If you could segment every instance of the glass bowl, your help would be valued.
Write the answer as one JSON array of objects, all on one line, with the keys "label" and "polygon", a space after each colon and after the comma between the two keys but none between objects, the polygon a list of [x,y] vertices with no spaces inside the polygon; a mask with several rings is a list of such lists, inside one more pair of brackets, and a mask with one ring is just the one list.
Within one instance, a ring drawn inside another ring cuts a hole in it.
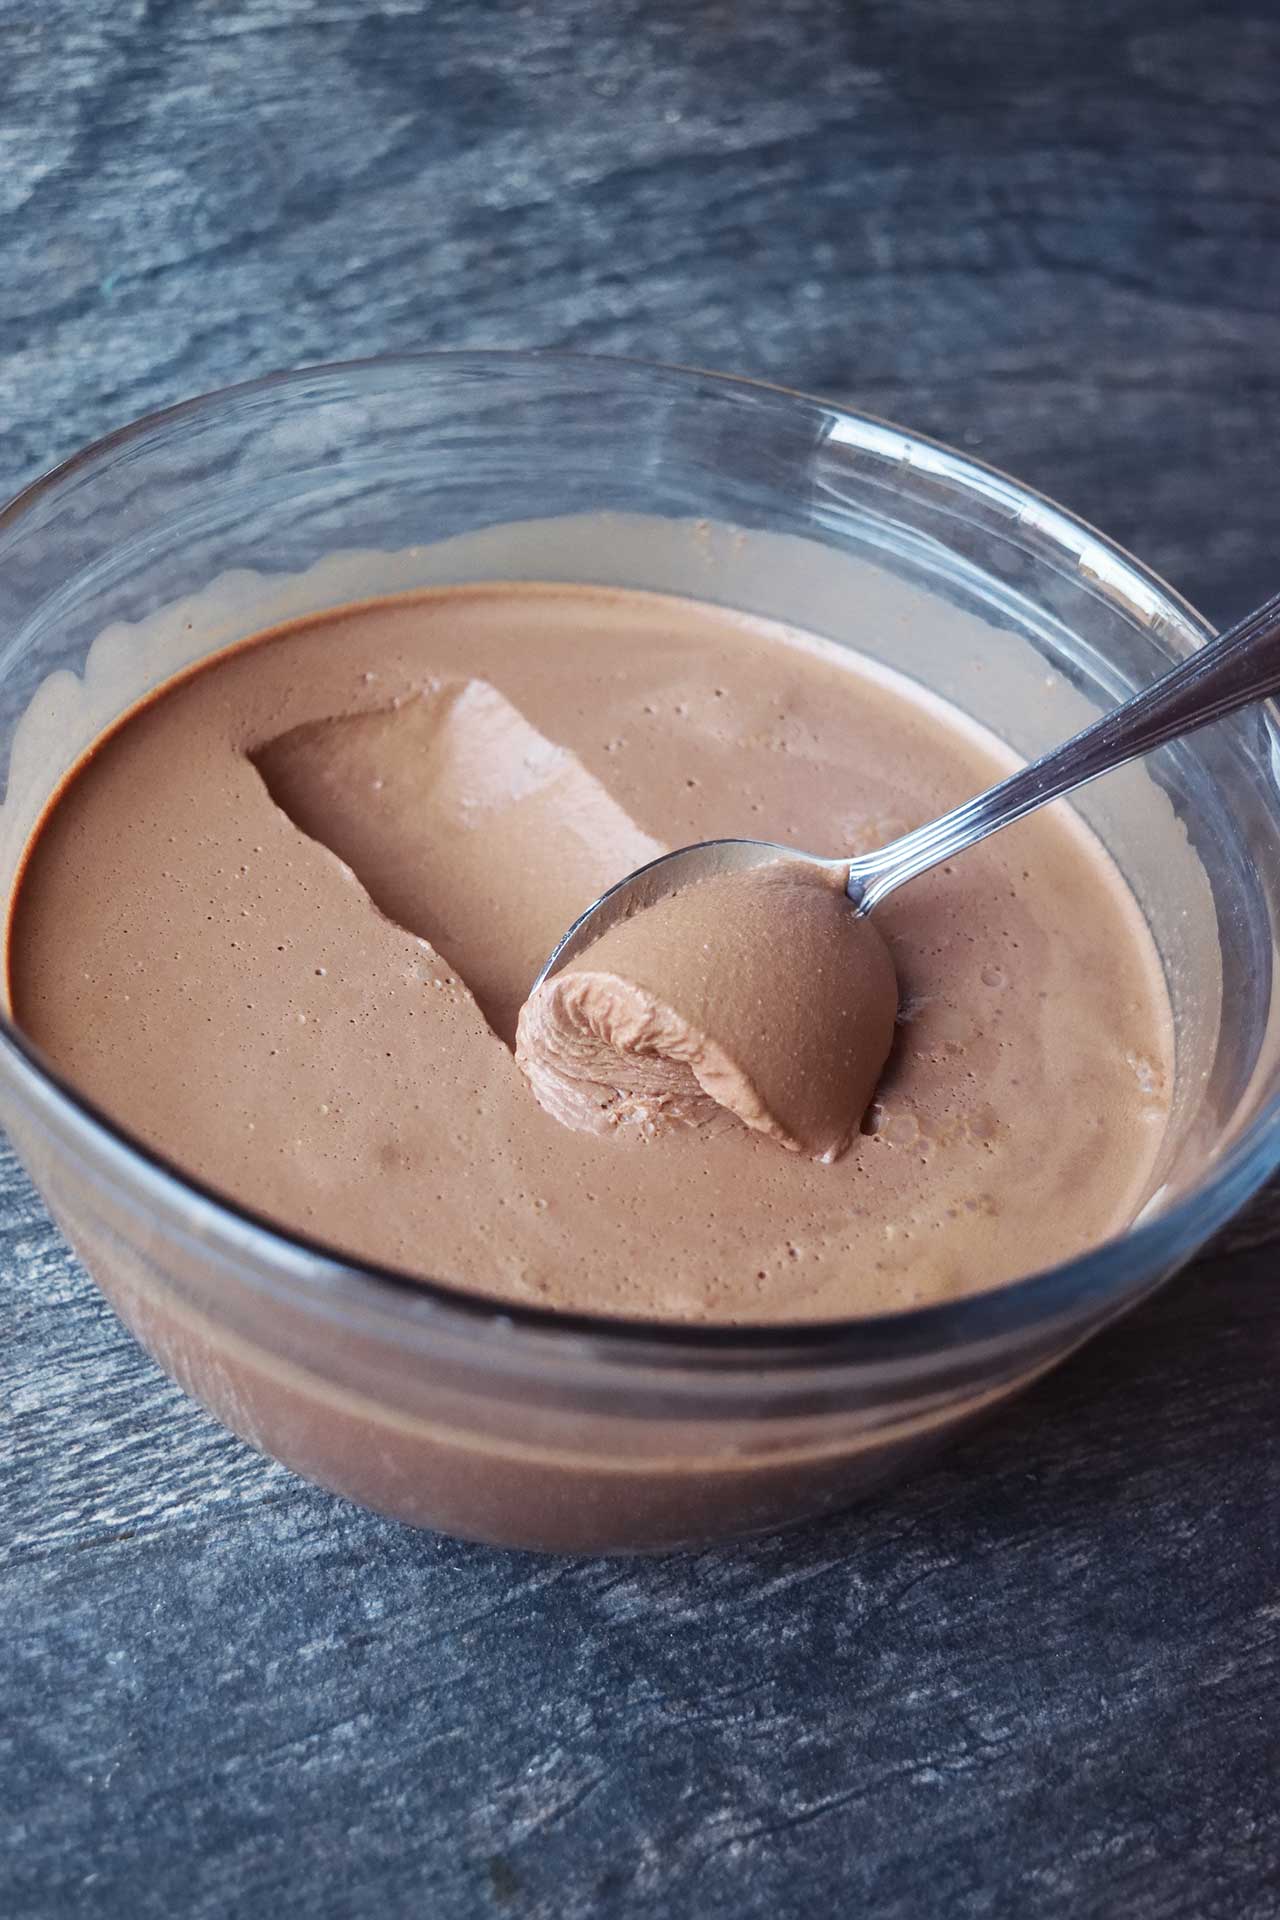
[{"label": "glass bowl", "polygon": [[[1172,1274],[1280,1162],[1275,966],[1280,880],[1280,803],[1271,717],[1255,709],[1098,786],[1078,803],[1134,887],[1160,947],[1174,1008],[1177,1054],[1175,1104],[1158,1191],[1130,1231],[1083,1257],[982,1294],[901,1314],[762,1328],[671,1326],[518,1308],[366,1265],[287,1233],[193,1182],[75,1094],[6,1017],[0,1025],[0,1118],[67,1238],[128,1325],[164,1368],[239,1435],[313,1480],[406,1521],[505,1545],[580,1551],[669,1548],[777,1526],[845,1503],[888,1479],[1033,1379]],[[0,879],[8,893],[39,812],[84,747],[120,713],[179,668],[289,614],[432,581],[516,577],[602,582],[681,592],[793,622],[887,660],[1031,755],[1204,640],[1208,627],[1160,581],[1084,525],[996,472],[899,429],[790,392],[695,372],[551,354],[461,353],[396,358],[282,375],[193,401],[124,428],[33,485],[0,516],[0,739],[10,772],[0,827]],[[873,573],[879,613],[871,631],[858,615]]]}]

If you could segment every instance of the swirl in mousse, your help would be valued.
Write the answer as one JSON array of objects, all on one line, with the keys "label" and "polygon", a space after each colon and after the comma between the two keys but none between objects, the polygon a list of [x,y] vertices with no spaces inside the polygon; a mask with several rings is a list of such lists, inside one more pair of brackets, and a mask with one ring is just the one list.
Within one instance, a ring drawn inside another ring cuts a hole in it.
[{"label": "swirl in mousse", "polygon": [[536,987],[519,1016],[516,1056],[542,1106],[566,1126],[598,1134],[633,1127],[649,1138],[676,1125],[707,1129],[735,1120],[786,1149],[829,1163],[845,1152],[870,1103],[891,1048],[899,999],[892,957],[876,926],[857,917],[837,878],[781,858],[776,863],[707,878],[663,898],[605,932],[585,953]]}]

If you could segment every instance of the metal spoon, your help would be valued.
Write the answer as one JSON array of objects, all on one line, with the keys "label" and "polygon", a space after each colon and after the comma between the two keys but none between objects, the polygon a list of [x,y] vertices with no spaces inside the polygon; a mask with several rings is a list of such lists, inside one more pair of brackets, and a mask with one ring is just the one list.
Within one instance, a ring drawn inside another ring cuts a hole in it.
[{"label": "metal spoon", "polygon": [[567,930],[534,983],[535,989],[616,924],[679,889],[721,873],[789,859],[845,875],[845,888],[859,916],[868,914],[894,889],[1055,799],[1174,739],[1280,690],[1280,597],[1279,593],[1126,702],[1102,716],[1060,746],[944,816],[897,839],[877,851],[849,859],[823,858],[757,839],[721,839],[691,845],[659,857],[608,888]]}]

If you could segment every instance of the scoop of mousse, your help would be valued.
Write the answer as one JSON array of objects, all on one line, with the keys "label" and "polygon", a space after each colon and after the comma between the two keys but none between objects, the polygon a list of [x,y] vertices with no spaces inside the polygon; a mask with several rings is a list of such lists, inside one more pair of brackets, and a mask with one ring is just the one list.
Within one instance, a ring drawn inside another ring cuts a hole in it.
[{"label": "scoop of mousse", "polygon": [[530,996],[519,1015],[516,1056],[541,1106],[570,1129],[603,1134],[626,1128],[648,1138],[680,1126],[714,1129],[741,1123],[788,1149],[828,1163],[844,1153],[865,1114],[890,1051],[898,1003],[897,980],[888,947],[869,921],[857,918],[837,878],[803,863],[780,860],[754,869],[716,876],[672,894],[615,926]]}]

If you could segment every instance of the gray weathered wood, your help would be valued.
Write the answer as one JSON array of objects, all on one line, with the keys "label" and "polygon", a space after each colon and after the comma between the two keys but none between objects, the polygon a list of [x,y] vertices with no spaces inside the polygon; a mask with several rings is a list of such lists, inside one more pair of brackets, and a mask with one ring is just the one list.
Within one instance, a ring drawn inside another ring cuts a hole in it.
[{"label": "gray weathered wood", "polygon": [[[649,1563],[552,1563],[415,1536],[309,1490],[221,1433],[139,1355],[63,1248],[14,1165],[0,1160],[0,1390],[6,1409],[0,1503],[0,1910],[20,1915],[658,1915],[1127,1916],[1191,1920],[1280,1914],[1280,1401],[1275,1199],[1236,1232],[1245,1251],[1210,1259],[922,1479],[854,1514],[779,1540]],[[1277,585],[1275,446],[1280,420],[1280,18],[1268,0],[1048,0],[1020,8],[994,0],[545,0],[533,5],[435,0],[0,0],[0,489],[143,410],[272,366],[413,345],[552,343],[718,364],[829,392],[960,443],[1030,479],[1121,537],[1221,620]]]}]

